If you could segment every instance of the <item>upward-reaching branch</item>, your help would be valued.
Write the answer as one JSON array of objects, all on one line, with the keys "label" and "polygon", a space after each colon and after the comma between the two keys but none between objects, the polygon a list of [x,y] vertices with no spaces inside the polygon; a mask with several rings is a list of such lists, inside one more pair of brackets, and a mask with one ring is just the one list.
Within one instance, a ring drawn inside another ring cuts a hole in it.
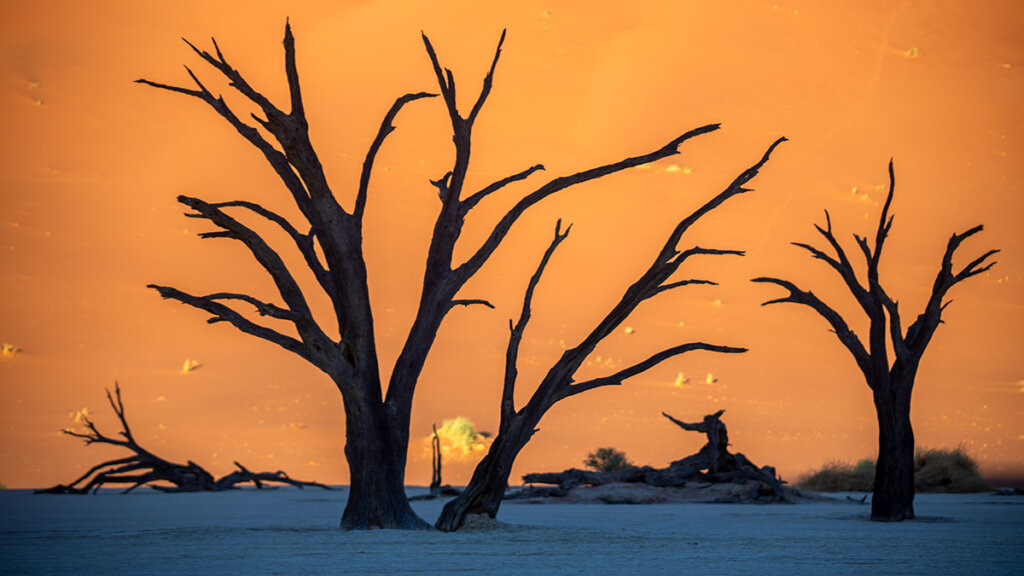
[{"label": "upward-reaching branch", "polygon": [[353,215],[357,220],[361,221],[365,208],[371,172],[376,155],[388,135],[396,129],[392,123],[403,106],[408,103],[419,99],[436,97],[436,94],[420,92],[412,94],[407,94],[397,99],[386,114],[376,136],[369,149],[363,164]]},{"label": "upward-reaching branch", "polygon": [[674,139],[658,150],[573,174],[553,179],[519,201],[502,217],[484,242],[467,261],[457,267],[456,274],[461,279],[467,279],[477,272],[498,247],[513,225],[527,209],[555,193],[575,185],[581,184],[622,170],[658,160],[679,153],[679,147],[687,140],[719,129],[720,124],[711,124],[690,131]]},{"label": "upward-reaching branch", "polygon": [[608,376],[601,377],[562,387],[556,397],[556,401],[568,397],[596,388],[611,385],[621,385],[624,380],[640,374],[649,370],[658,364],[672,357],[693,351],[700,350],[722,353],[743,353],[749,351],[745,348],[715,345],[697,342],[683,344],[664,350],[653,355],[644,360]]},{"label": "upward-reaching branch", "polygon": [[545,252],[536,270],[530,280],[524,296],[523,305],[519,319],[514,325],[509,320],[510,335],[506,353],[504,379],[500,413],[500,428],[505,428],[511,420],[515,412],[514,394],[516,381],[518,372],[517,367],[519,348],[527,325],[531,317],[532,300],[534,292],[553,253],[570,232],[572,226],[567,227],[563,233],[561,229],[561,219],[556,222],[554,237]]}]

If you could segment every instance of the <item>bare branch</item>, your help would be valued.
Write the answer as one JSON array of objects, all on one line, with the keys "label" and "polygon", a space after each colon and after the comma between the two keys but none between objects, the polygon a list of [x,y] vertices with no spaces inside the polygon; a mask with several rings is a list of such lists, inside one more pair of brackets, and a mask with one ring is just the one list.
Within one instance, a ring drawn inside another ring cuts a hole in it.
[{"label": "bare branch", "polygon": [[893,217],[889,215],[889,211],[894,195],[895,180],[893,162],[891,157],[888,166],[888,171],[890,183],[888,193],[880,217],[876,235],[875,247],[872,259],[874,270],[874,275],[877,279],[877,270],[884,242],[887,237],[892,225]]},{"label": "bare branch", "polygon": [[305,331],[312,331],[322,334],[316,325],[301,289],[279,255],[256,233],[225,213],[221,208],[198,199],[179,195],[178,201],[192,209],[218,226],[231,233],[233,237],[245,244],[257,261],[272,278],[278,290],[294,317],[293,321],[305,338],[309,334]]},{"label": "bare branch", "polygon": [[[425,33],[421,32],[423,42],[429,57],[443,97],[452,120],[453,124],[457,124],[462,121],[457,109],[453,79],[449,70],[447,75],[443,72],[438,60],[436,53],[429,39]],[[449,79],[453,81],[449,85]]]},{"label": "bare branch", "polygon": [[[485,101],[491,90],[495,69],[501,54],[501,49],[506,36],[507,29],[503,29],[502,33],[500,37],[490,69],[483,82],[482,90],[467,119],[467,123],[472,126]],[[452,83],[452,88],[454,93],[454,83]]]},{"label": "bare branch", "polygon": [[[300,209],[307,218],[310,216],[309,195],[303,183],[293,170],[286,155],[275,148],[261,136],[257,129],[242,122],[227,105],[222,98],[215,97],[201,85],[189,69],[189,73],[202,90],[190,90],[153,82],[143,79],[136,80],[137,83],[185,94],[195,97],[205,102],[227,121],[241,135],[262,153],[268,162],[288,189]],[[204,53],[192,46],[199,54]]]},{"label": "bare branch", "polygon": [[[291,30],[289,21],[286,17],[286,25],[283,43],[285,51],[285,70],[290,92],[291,110],[289,115],[299,121],[303,127],[308,127],[308,123],[306,119],[305,115],[297,69],[295,53],[294,37]],[[217,50],[218,56],[222,61],[224,60],[218,48]]]},{"label": "bare branch", "polygon": [[378,132],[367,153],[363,165],[353,214],[357,220],[361,221],[367,199],[368,188],[372,169],[376,155],[388,135],[395,130],[393,122],[400,110],[405,104],[419,99],[436,97],[436,94],[421,92],[412,94],[405,94],[397,99],[384,117]]},{"label": "bare branch", "polygon": [[[285,218],[267,209],[256,203],[247,201],[232,201],[210,204],[216,208],[239,207],[245,208],[276,224],[291,237],[297,248],[302,255],[306,263],[327,295],[334,299],[336,295],[333,280],[321,262],[315,250],[312,231],[308,234],[302,234]],[[206,218],[201,214],[185,214],[189,217]],[[208,234],[200,236],[207,238],[212,237]],[[229,234],[220,236],[234,237]]]},{"label": "bare branch", "polygon": [[715,345],[698,342],[699,343],[688,343],[665,350],[653,355],[645,360],[609,376],[594,379],[563,387],[557,399],[569,397],[595,388],[612,385],[621,385],[624,380],[647,371],[663,361],[678,355],[697,350],[702,350],[723,353],[740,353],[747,352],[746,348]]},{"label": "bare branch", "polygon": [[504,429],[511,421],[516,411],[514,403],[514,394],[517,372],[518,351],[527,325],[530,319],[533,294],[554,252],[570,233],[572,225],[568,226],[563,233],[561,229],[561,218],[556,223],[554,236],[548,246],[536,270],[529,281],[524,297],[522,310],[519,318],[514,326],[510,323],[510,336],[506,354],[505,371],[501,407],[500,427]]},{"label": "bare branch", "polygon": [[[1000,251],[994,249],[986,252],[966,265],[959,273],[954,273],[953,264],[954,254],[964,240],[982,231],[984,226],[978,225],[960,234],[954,233],[949,240],[943,256],[940,269],[934,282],[931,295],[925,309],[908,331],[907,343],[912,352],[919,357],[923,352],[938,326],[942,322],[941,315],[951,301],[945,301],[946,295],[951,288],[960,282],[989,270],[996,262],[984,263]],[[910,331],[914,331],[914,338],[910,337]]]},{"label": "bare branch", "polygon": [[461,202],[461,209],[463,216],[467,213],[477,204],[487,196],[499,190],[508,184],[526,179],[536,171],[545,169],[543,165],[538,164],[518,173],[495,182],[480,190]]},{"label": "bare branch", "polygon": [[213,321],[227,321],[241,331],[278,345],[285,349],[298,355],[318,366],[322,366],[322,359],[315,355],[300,341],[269,328],[255,324],[230,307],[205,297],[191,295],[174,288],[150,284],[147,287],[157,290],[163,298],[176,300],[184,304],[206,311],[214,316]]},{"label": "bare branch", "polygon": [[656,294],[676,288],[692,285],[718,285],[718,283],[712,281],[696,279],[688,279],[661,285],[657,289]]},{"label": "bare branch", "polygon": [[457,268],[456,272],[460,278],[467,279],[473,275],[493,253],[517,220],[528,208],[555,193],[575,185],[590,181],[622,170],[658,160],[679,153],[678,149],[686,140],[717,130],[721,125],[711,124],[690,131],[674,139],[661,148],[650,153],[625,159],[620,161],[583,171],[572,175],[555,178],[520,200],[508,211],[496,225],[486,240],[469,259]]},{"label": "bare branch", "polygon": [[181,87],[154,82],[144,79],[138,79],[134,81],[137,83],[146,85],[160,89],[180,93],[199,98],[203,98],[204,90],[193,90]]},{"label": "bare branch", "polygon": [[802,290],[792,283],[781,279],[766,277],[759,277],[751,281],[757,283],[768,283],[775,284],[789,291],[789,295],[784,297],[764,302],[762,306],[778,303],[793,303],[800,304],[810,307],[826,320],[843,345],[851,352],[859,367],[865,375],[870,374],[871,368],[870,356],[857,336],[848,326],[844,319],[833,309],[827,305],[811,292]]},{"label": "bare branch", "polygon": [[457,306],[461,306],[482,305],[488,307],[486,308],[495,309],[494,305],[488,301],[484,299],[457,299],[451,301],[449,305],[449,310]]},{"label": "bare branch", "polygon": [[826,221],[826,229],[815,224],[815,229],[829,242],[836,254],[837,259],[833,259],[817,249],[805,244],[793,243],[794,245],[809,251],[813,257],[825,261],[839,274],[850,291],[865,311],[869,312],[870,305],[868,295],[868,290],[861,285],[854,269],[844,250],[833,234],[830,216],[826,209],[825,213]]},{"label": "bare branch", "polygon": [[958,283],[968,278],[984,273],[993,267],[996,263],[996,261],[989,262],[987,265],[981,266],[987,259],[1002,251],[998,249],[992,249],[982,255],[964,267],[955,277],[955,283]]},{"label": "bare branch", "polygon": [[[667,261],[672,253],[677,250],[678,243],[686,231],[701,218],[735,195],[751,191],[743,186],[757,175],[761,167],[767,163],[776,147],[788,140],[782,136],[772,143],[764,153],[760,160],[752,166],[748,168],[733,180],[727,188],[695,211],[677,225],[659,255],[659,259]],[[735,253],[727,250],[720,253]]]},{"label": "bare branch", "polygon": [[282,308],[270,303],[263,302],[253,297],[244,294],[228,293],[216,293],[201,297],[212,301],[223,300],[237,300],[246,302],[254,306],[261,316],[268,316],[273,318],[295,322],[301,319],[300,315],[295,314],[290,310]]}]

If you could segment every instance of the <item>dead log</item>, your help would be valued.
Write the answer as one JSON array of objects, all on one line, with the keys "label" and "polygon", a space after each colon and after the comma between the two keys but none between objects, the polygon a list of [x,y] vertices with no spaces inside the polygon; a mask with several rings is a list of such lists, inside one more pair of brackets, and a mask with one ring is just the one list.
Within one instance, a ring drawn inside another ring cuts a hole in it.
[{"label": "dead log", "polygon": [[753,480],[753,491],[749,499],[756,500],[767,497],[774,501],[784,501],[787,495],[782,486],[786,483],[778,477],[773,467],[767,466],[759,468],[741,453],[734,454],[728,451],[728,435],[726,427],[720,418],[725,410],[704,417],[701,422],[689,423],[681,421],[663,412],[664,416],[685,430],[707,434],[708,441],[697,453],[673,462],[665,468],[639,467],[633,466],[611,472],[597,472],[572,468],[558,473],[532,473],[522,476],[525,484],[537,484],[556,485],[559,489],[537,492],[528,497],[544,496],[563,496],[570,490],[579,486],[597,486],[614,482],[621,483],[641,483],[656,487],[680,487],[693,482],[717,484],[724,483],[745,484]]},{"label": "dead log", "polygon": [[217,480],[209,472],[193,461],[189,461],[184,465],[170,462],[141,447],[134,438],[126,419],[119,386],[115,382],[115,392],[106,391],[108,401],[123,427],[119,434],[123,439],[106,436],[98,430],[94,422],[86,416],[84,420],[87,432],[78,432],[67,428],[62,433],[84,439],[87,444],[110,444],[130,450],[134,455],[104,462],[94,466],[73,482],[35,491],[35,493],[60,494],[80,494],[95,493],[105,485],[129,485],[122,493],[127,493],[141,486],[158,482],[167,482],[170,486],[155,484],[150,487],[165,492],[223,491],[236,488],[237,484],[252,483],[261,490],[264,482],[287,484],[299,487],[312,486],[330,490],[330,487],[319,483],[294,480],[283,471],[253,473],[236,461],[237,470]]}]

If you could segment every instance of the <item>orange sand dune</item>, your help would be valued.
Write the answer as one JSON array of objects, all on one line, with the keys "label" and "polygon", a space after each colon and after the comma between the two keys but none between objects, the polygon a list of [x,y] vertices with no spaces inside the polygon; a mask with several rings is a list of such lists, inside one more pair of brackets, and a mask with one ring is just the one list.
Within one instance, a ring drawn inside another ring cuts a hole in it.
[{"label": "orange sand dune", "polygon": [[[429,481],[429,425],[462,414],[483,430],[494,430],[508,318],[516,315],[527,280],[559,216],[575,225],[539,290],[521,361],[521,398],[562,350],[586,333],[653,256],[674,222],[719,190],[780,135],[790,138],[754,182],[756,192],[732,200],[693,230],[692,243],[748,251],[745,258],[706,259],[679,273],[721,283],[667,293],[639,308],[625,332],[609,338],[586,369],[594,376],[685,340],[749,346],[746,356],[691,355],[673,360],[620,388],[595,391],[557,405],[520,458],[516,473],[576,465],[594,447],[613,444],[638,462],[660,465],[700,446],[659,416],[662,409],[688,420],[723,407],[736,449],[790,478],[831,458],[853,460],[874,453],[876,431],[869,393],[847,354],[810,309],[758,306],[778,292],[746,281],[765,273],[794,279],[854,317],[856,309],[830,271],[788,243],[816,240],[812,226],[827,208],[844,242],[873,230],[891,156],[897,171],[896,221],[881,273],[907,315],[923,305],[948,235],[982,222],[987,229],[961,249],[961,263],[993,246],[1003,250],[993,271],[959,286],[918,378],[913,417],[919,446],[965,446],[991,475],[1024,474],[1024,356],[1024,242],[1020,183],[1024,177],[1024,43],[1019,2],[873,2],[857,7],[802,1],[732,3],[728,12],[700,2],[585,4],[529,1],[501,7],[475,2],[307,2],[285,9],[278,3],[26,2],[0,5],[0,116],[4,129],[0,182],[0,339],[23,350],[0,361],[0,482],[15,488],[67,481],[109,453],[59,435],[85,407],[108,433],[117,428],[103,401],[103,388],[120,381],[136,435],[144,445],[173,459],[193,459],[222,474],[236,458],[254,470],[284,468],[299,478],[346,482],[340,395],[324,375],[278,348],[205,321],[204,314],[161,299],[144,285],[157,282],[196,292],[245,291],[273,300],[273,287],[240,245],[195,237],[203,223],[184,218],[176,194],[215,201],[246,198],[295,216],[285,192],[261,158],[213,112],[197,101],[137,85],[135,78],[186,84],[185,63],[237,106],[240,101],[178,38],[183,35],[205,48],[214,34],[229,60],[272,100],[285,98],[280,40],[286,16],[294,26],[306,104],[316,144],[340,201],[351,206],[363,154],[388,106],[399,94],[435,88],[419,33],[426,30],[468,100],[480,84],[502,28],[509,29],[492,96],[478,123],[470,186],[480,186],[539,162],[548,170],[487,200],[472,216],[460,255],[465,256],[516,198],[547,178],[652,150],[694,126],[722,121],[723,130],[687,143],[681,156],[565,192],[530,211],[464,296],[489,299],[498,309],[460,308],[449,317],[419,385],[407,481]],[[429,182],[449,169],[451,142],[441,101],[410,104],[377,161],[367,215],[366,246],[383,367],[394,360],[414,311],[436,199]],[[446,464],[446,482],[465,482],[479,450]],[[182,374],[186,358],[203,366]]]}]

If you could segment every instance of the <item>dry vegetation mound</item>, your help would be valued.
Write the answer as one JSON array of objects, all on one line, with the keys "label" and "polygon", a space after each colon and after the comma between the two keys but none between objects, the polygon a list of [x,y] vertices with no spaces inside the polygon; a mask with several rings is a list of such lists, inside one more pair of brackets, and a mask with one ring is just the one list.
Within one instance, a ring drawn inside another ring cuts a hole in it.
[{"label": "dry vegetation mound", "polygon": [[[951,449],[920,449],[915,454],[915,491],[920,492],[961,493],[982,492],[992,490],[991,485],[979,474],[977,462],[961,448]],[[838,461],[828,462],[820,469],[800,477],[796,484],[801,489],[820,492],[855,491],[869,492],[873,490],[875,467],[875,461],[871,459],[862,459],[855,465]]]}]

